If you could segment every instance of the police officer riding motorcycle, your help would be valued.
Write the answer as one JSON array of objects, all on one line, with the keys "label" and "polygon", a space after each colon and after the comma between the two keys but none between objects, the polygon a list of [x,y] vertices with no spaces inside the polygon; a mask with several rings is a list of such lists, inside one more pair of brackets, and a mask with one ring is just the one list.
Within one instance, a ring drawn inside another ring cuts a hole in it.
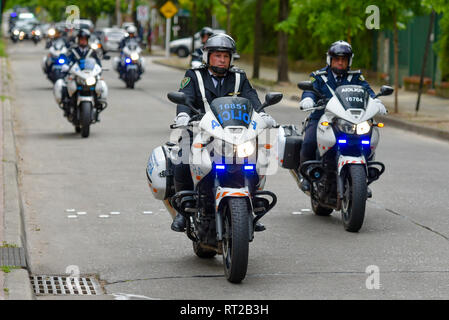
[{"label": "police officer riding motorcycle", "polygon": [[116,57],[114,61],[115,69],[119,74],[119,78],[123,80],[126,84],[128,88],[134,88],[134,83],[140,79],[142,74],[145,72],[145,61],[141,54],[141,49],[139,45],[138,39],[136,36],[137,30],[135,26],[128,26],[127,31],[128,35],[120,41],[119,48],[121,51],[119,57]]},{"label": "police officer riding motorcycle", "polygon": [[235,44],[232,38],[222,33],[209,38],[204,47],[203,57],[204,65],[187,71],[181,85],[179,92],[169,92],[168,99],[177,104],[177,115],[171,128],[176,130],[172,136],[178,143],[169,142],[154,149],[149,159],[146,171],[149,185],[154,197],[163,201],[173,218],[172,230],[185,233],[192,242],[194,253],[201,258],[211,258],[218,254],[222,255],[225,274],[228,281],[239,284],[244,278],[247,271],[249,252],[249,244],[253,241],[255,232],[265,230],[264,226],[257,222],[276,205],[276,194],[263,189],[271,162],[275,162],[276,154],[264,140],[276,123],[270,116],[263,112],[264,108],[277,103],[283,98],[281,93],[268,93],[263,104],[259,101],[256,91],[252,88],[244,72],[231,66],[235,52]]},{"label": "police officer riding motorcycle", "polygon": [[[55,83],[54,90],[55,98],[58,104],[64,111],[64,116],[75,125],[76,131],[81,133],[83,137],[89,136],[89,125],[93,122],[99,122],[99,113],[105,109],[107,105],[106,101],[108,90],[106,83],[100,78],[101,70],[101,62],[93,49],[89,45],[90,32],[85,29],[81,29],[77,35],[77,39],[78,45],[70,50],[68,59],[71,64],[63,66],[62,71],[66,75],[64,79],[60,79]],[[92,119],[85,120],[84,125],[80,123],[79,115],[75,114],[78,106],[84,102],[89,102],[92,110]],[[104,59],[109,59],[109,56],[104,56]]]},{"label": "police officer riding motorcycle", "polygon": [[[302,142],[295,128],[281,128],[279,136],[285,141],[285,148],[297,141],[300,152],[299,161],[288,167],[291,171],[302,191],[310,196],[313,212],[318,215],[330,215],[334,210],[341,211],[345,230],[356,233],[361,227],[364,219],[366,199],[372,197],[368,184],[378,179],[385,169],[383,164],[373,160],[379,139],[378,127],[382,127],[373,118],[378,114],[387,114],[386,108],[377,97],[392,94],[393,88],[384,85],[376,96],[360,71],[350,70],[354,55],[350,44],[344,41],[337,41],[332,44],[327,53],[327,66],[310,74],[310,81],[299,82],[298,87],[304,90],[299,108],[304,111],[312,111],[303,126],[304,138]],[[280,159],[284,155],[280,151]]]}]

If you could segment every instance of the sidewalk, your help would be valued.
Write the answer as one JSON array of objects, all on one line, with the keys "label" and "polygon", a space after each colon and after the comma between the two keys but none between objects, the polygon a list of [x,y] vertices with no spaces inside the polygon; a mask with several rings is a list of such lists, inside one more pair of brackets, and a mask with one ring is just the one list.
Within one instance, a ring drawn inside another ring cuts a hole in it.
[{"label": "sidewalk", "polygon": [[[398,94],[398,113],[394,113],[394,95],[379,98],[383,101],[389,112],[388,116],[382,116],[376,117],[388,125],[426,135],[442,139],[449,141],[449,99],[439,97],[426,94],[421,95],[419,115],[415,116],[415,110],[417,98],[417,93],[405,90],[400,88]],[[253,66],[249,63],[244,61],[236,61],[235,65],[245,71],[250,79],[253,86],[257,89],[264,92],[271,91],[283,92],[285,99],[293,100],[299,102],[302,90],[298,89],[297,84],[300,81],[309,80],[309,74],[305,73],[289,72],[289,76],[290,84],[284,85],[280,85],[276,84],[277,74],[277,70],[272,68],[261,66],[260,71],[260,79],[251,79]],[[159,47],[154,47],[151,56],[155,58],[154,62],[182,70],[186,70],[189,67],[190,57],[182,58],[173,55],[166,59],[163,49]],[[380,86],[371,86],[376,93],[380,90]]]},{"label": "sidewalk", "polygon": [[16,147],[13,128],[14,124],[11,100],[13,99],[10,86],[11,82],[8,76],[8,62],[7,58],[0,57],[0,128],[1,144],[0,153],[2,161],[0,169],[0,263],[0,300],[32,300],[34,296],[31,285],[27,268],[27,253],[26,246],[27,242],[23,220],[23,206],[18,184],[18,173]]}]

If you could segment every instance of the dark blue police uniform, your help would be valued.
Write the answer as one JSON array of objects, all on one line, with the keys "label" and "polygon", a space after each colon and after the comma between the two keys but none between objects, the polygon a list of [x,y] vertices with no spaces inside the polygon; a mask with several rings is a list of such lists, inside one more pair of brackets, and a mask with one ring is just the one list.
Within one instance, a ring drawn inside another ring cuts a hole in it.
[{"label": "dark blue police uniform", "polygon": [[[310,81],[312,81],[315,89],[327,98],[331,98],[332,94],[328,87],[329,86],[334,92],[337,87],[343,85],[359,85],[365,87],[373,99],[375,94],[359,70],[355,71],[348,71],[342,75],[340,80],[335,78],[330,66],[321,69],[310,74]],[[316,155],[317,142],[316,141],[316,132],[319,119],[324,113],[324,109],[313,111],[309,117],[309,121],[305,129],[305,135],[301,150],[300,160],[301,164],[306,161],[315,159]],[[310,97],[316,103],[319,99],[313,91],[304,91],[300,100]]]}]

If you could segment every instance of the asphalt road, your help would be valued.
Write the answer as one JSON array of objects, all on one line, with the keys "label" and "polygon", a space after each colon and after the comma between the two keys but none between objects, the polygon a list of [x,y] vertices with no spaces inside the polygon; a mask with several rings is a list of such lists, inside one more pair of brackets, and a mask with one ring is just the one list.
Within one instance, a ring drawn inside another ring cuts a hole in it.
[{"label": "asphalt road", "polygon": [[[147,72],[134,90],[127,89],[111,66],[112,60],[104,62],[104,76],[109,88],[108,107],[101,115],[101,122],[92,126],[90,138],[82,140],[54,102],[51,83],[45,78],[40,65],[45,52],[42,44],[35,46],[29,42],[9,47],[12,73],[16,141],[20,160],[20,188],[25,204],[26,226],[31,273],[35,275],[65,275],[69,266],[78,266],[81,275],[97,277],[102,282],[104,293],[95,299],[133,298],[172,299],[447,299],[449,295],[449,221],[448,217],[449,143],[386,127],[382,131],[376,159],[384,162],[387,170],[380,180],[371,185],[374,197],[368,201],[364,225],[359,233],[348,233],[343,229],[340,214],[336,213],[329,217],[318,217],[311,212],[309,200],[297,187],[289,172],[281,169],[273,176],[269,176],[265,189],[276,192],[279,204],[262,220],[268,230],[257,234],[251,245],[247,278],[239,286],[228,283],[224,278],[221,256],[208,260],[201,260],[194,255],[190,240],[184,235],[170,230],[171,219],[163,204],[152,197],[146,181],[145,169],[150,150],[168,140],[169,126],[175,114],[175,106],[167,100],[166,94],[179,88],[183,72],[154,64],[147,58]],[[293,102],[284,100],[267,110],[280,124],[300,123],[303,117]],[[380,289],[367,289],[369,265],[379,267]],[[52,299],[56,297],[41,296],[37,299]]]}]

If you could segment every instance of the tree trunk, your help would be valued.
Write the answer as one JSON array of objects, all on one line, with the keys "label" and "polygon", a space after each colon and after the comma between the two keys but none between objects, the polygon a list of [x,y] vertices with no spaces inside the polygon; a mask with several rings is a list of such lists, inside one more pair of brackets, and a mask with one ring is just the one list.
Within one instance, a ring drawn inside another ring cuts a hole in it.
[{"label": "tree trunk", "polygon": [[[288,37],[286,33],[280,30],[278,33],[278,78],[277,83],[285,82],[289,82],[288,71]],[[284,21],[288,16],[288,8],[289,0],[279,0],[279,9],[278,22]]]},{"label": "tree trunk", "polygon": [[399,112],[398,107],[398,100],[399,78],[399,60],[398,62],[399,50],[398,30],[397,23],[397,13],[394,13],[393,18],[394,27],[393,25],[394,39],[394,91],[394,113],[398,113]]},{"label": "tree trunk", "polygon": [[191,53],[193,53],[195,49],[194,46],[195,39],[194,38],[194,34],[196,33],[197,29],[198,22],[197,21],[197,8],[196,1],[193,1],[192,16],[192,28],[191,32],[192,40],[191,49]]},{"label": "tree trunk", "polygon": [[226,31],[229,36],[231,33],[231,9],[232,1],[229,1],[231,2],[227,3],[227,26]]},{"label": "tree trunk", "polygon": [[436,14],[434,10],[432,10],[429,25],[426,43],[425,51],[423,59],[421,73],[419,86],[418,95],[415,111],[415,115],[417,116],[418,114],[420,103],[421,93],[422,95],[423,80],[425,72],[427,61],[428,54],[430,46],[432,32],[433,30],[433,26],[435,18],[435,14]]},{"label": "tree trunk", "polygon": [[254,41],[253,64],[253,74],[252,78],[257,79],[259,78],[260,64],[261,45],[262,33],[262,25],[261,12],[262,8],[263,0],[256,0],[255,18],[254,33]]}]

